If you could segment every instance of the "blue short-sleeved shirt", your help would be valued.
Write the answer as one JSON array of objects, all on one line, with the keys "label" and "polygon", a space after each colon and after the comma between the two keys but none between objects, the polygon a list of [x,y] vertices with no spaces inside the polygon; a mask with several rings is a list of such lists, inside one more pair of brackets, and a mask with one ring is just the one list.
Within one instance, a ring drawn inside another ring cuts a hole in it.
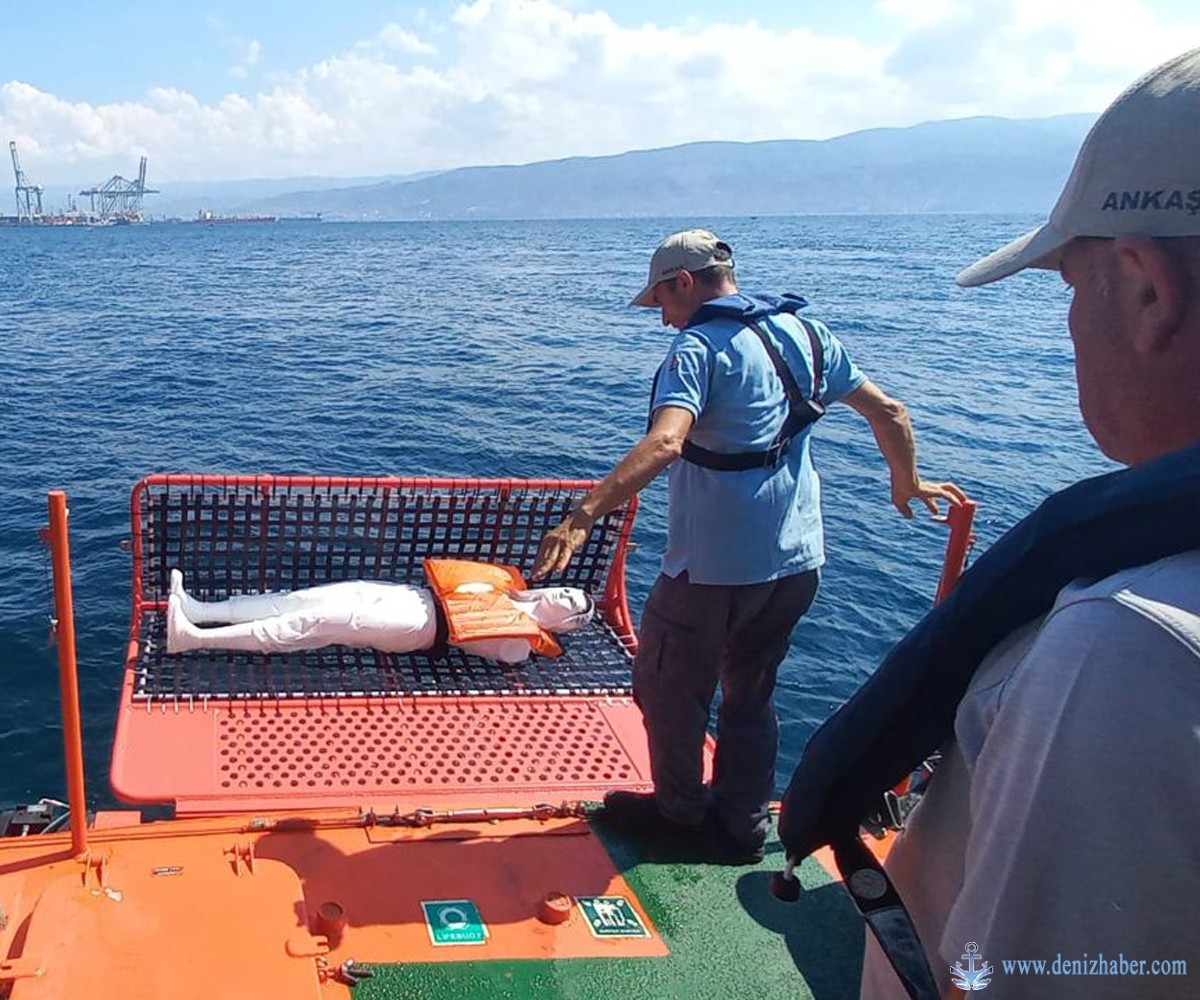
[{"label": "blue short-sleeved shirt", "polygon": [[[662,572],[673,578],[686,570],[692,583],[731,585],[759,583],[816,568],[825,562],[819,480],[810,457],[811,424],[794,439],[783,462],[778,467],[735,471],[711,470],[680,459],[669,467],[668,539]],[[697,417],[689,438],[696,444],[719,453],[765,450],[772,442],[788,413],[783,385],[758,337],[737,318],[722,316],[682,330],[674,340],[658,372],[651,411],[665,405],[684,407]],[[812,347],[800,322],[788,312],[767,314],[759,323],[782,355],[804,395],[812,394]],[[821,322],[809,319],[819,336],[825,356],[821,400],[825,405],[841,399],[867,381],[842,345]],[[763,302],[741,293],[714,300],[708,305],[752,310]]]}]

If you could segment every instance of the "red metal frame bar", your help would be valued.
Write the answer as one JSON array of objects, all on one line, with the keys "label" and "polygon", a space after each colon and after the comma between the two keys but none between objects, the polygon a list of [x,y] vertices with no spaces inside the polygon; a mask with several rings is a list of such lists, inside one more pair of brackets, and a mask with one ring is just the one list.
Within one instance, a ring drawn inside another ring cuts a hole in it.
[{"label": "red metal frame bar", "polygon": [[977,505],[974,501],[966,500],[958,505],[950,505],[945,521],[949,526],[950,530],[945,553],[942,573],[935,596],[935,604],[940,602],[951,592],[964,571],[968,554],[975,541],[972,528]]},{"label": "red metal frame bar", "polygon": [[73,853],[81,856],[87,849],[86,823],[87,817],[80,708],[70,563],[67,498],[64,491],[56,490],[48,492],[49,532],[53,571],[54,597],[65,757]]}]

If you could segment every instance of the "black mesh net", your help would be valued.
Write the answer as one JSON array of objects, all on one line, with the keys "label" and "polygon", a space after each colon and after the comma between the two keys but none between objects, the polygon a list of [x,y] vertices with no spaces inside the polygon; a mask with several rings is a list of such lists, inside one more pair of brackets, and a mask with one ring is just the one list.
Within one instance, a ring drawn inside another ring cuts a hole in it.
[{"label": "black mesh net", "polygon": [[[136,667],[135,698],[178,700],[211,697],[256,698],[412,694],[628,694],[631,658],[625,641],[599,619],[583,630],[560,637],[565,655],[551,659],[533,657],[515,667],[498,664],[453,649],[436,659],[425,653],[393,654],[340,646],[281,655],[204,651],[170,655],[165,652],[165,615],[153,606],[167,599],[170,569],[183,570],[189,592],[201,600],[217,600],[236,595],[305,588],[341,580],[374,579],[425,586],[422,561],[426,557],[458,558],[510,564],[528,577],[542,534],[565,518],[589,484],[458,481],[337,480],[324,484],[276,478],[256,480],[157,476],[141,488],[136,511],[141,537],[142,612],[139,625],[141,654]],[[564,574],[544,583],[582,588],[599,600],[616,557],[628,510],[622,506],[602,519]]]}]

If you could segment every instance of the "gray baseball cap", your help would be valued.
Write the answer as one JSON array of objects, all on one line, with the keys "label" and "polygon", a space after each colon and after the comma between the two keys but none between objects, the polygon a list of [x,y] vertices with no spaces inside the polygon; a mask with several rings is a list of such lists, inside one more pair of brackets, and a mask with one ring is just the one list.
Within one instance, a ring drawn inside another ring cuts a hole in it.
[{"label": "gray baseball cap", "polygon": [[1081,146],[1071,173],[1047,223],[964,269],[955,279],[960,286],[976,286],[995,281],[1029,267],[1059,269],[1063,247],[1077,236],[1109,238],[1126,235],[1173,237],[1200,235],[1200,49],[1191,50],[1152,70],[1124,91],[1098,119]]},{"label": "gray baseball cap", "polygon": [[[709,230],[692,229],[673,234],[662,241],[651,258],[648,283],[629,305],[650,307],[654,306],[652,295],[655,284],[674,276],[683,270],[698,271],[711,266],[724,266],[733,268],[732,249]],[[714,255],[719,246],[730,255],[728,260],[718,260]]]}]

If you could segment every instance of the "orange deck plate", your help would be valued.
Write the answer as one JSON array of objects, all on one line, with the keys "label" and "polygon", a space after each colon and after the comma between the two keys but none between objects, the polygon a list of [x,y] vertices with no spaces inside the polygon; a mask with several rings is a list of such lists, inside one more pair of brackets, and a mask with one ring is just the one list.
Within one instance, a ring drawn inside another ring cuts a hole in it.
[{"label": "orange deck plate", "polygon": [[[64,873],[45,889],[32,913],[21,954],[43,973],[13,980],[11,1000],[76,1000],[87,997],[133,1000],[206,1000],[220,996],[272,996],[316,1000],[323,994],[313,957],[291,957],[285,949],[304,907],[299,878],[287,865],[271,861],[256,862],[253,876],[236,874],[215,843],[198,852],[195,844],[180,842],[173,844],[144,844],[114,852],[106,867],[104,888],[90,878],[86,886],[78,873]],[[155,868],[184,860],[176,874],[155,874]]]},{"label": "orange deck plate", "polygon": [[630,700],[599,697],[365,699],[302,703],[265,701],[121,706],[110,775],[116,795],[131,803],[174,802],[183,814],[356,805],[390,811],[397,806],[482,806],[599,798],[612,788],[650,789],[651,779],[640,712]]},{"label": "orange deck plate", "polygon": [[[11,919],[0,931],[0,982],[13,971],[11,1000],[159,1000],[207,1000],[211,997],[349,998],[351,992],[331,982],[320,985],[320,967],[334,969],[349,957],[363,963],[436,962],[662,957],[669,952],[657,928],[587,823],[575,819],[445,824],[424,831],[362,826],[353,811],[274,817],[284,822],[267,829],[247,817],[210,817],[90,831],[91,856],[105,859],[103,881],[69,855],[70,838],[62,833],[0,844],[0,891]],[[577,904],[564,923],[552,925],[537,920],[538,902],[551,892],[568,896],[621,896],[634,909],[648,933],[646,937],[594,937]],[[487,928],[487,940],[479,945],[434,945],[421,903],[450,900],[474,902]],[[325,939],[314,917],[331,901],[340,905],[345,924]]]},{"label": "orange deck plate", "polygon": [[[495,824],[464,824],[419,831],[401,841],[376,840],[381,830],[322,830],[319,839],[285,832],[258,838],[256,854],[285,861],[304,875],[304,893],[311,913],[330,900],[342,905],[347,921],[342,938],[332,943],[331,964],[351,957],[365,963],[471,961],[663,956],[668,951],[655,927],[596,836],[583,821],[508,820]],[[536,918],[538,900],[552,891],[570,896],[622,895],[633,905],[651,935],[645,938],[595,938],[575,905],[566,924],[546,925]],[[421,906],[421,901],[473,900],[489,929],[485,945],[436,946],[432,943]]]}]

